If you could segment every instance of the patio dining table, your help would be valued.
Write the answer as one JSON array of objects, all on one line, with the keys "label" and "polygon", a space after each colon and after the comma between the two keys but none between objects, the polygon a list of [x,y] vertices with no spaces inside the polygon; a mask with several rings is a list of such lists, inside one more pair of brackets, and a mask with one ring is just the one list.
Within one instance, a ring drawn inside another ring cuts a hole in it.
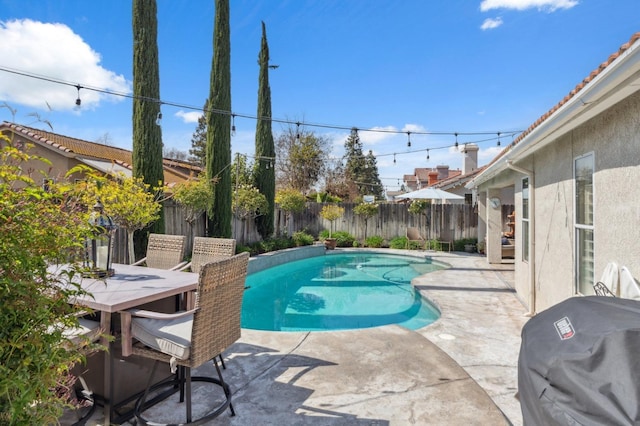
[{"label": "patio dining table", "polygon": [[[114,264],[115,274],[111,277],[98,279],[94,278],[82,278],[81,285],[89,294],[75,299],[73,303],[90,308],[100,314],[101,329],[117,335],[118,330],[114,328],[115,322],[112,317],[118,312],[143,305],[165,301],[169,308],[175,310],[179,308],[179,304],[190,298],[181,299],[180,296],[192,294],[196,290],[198,281],[198,274],[187,272],[182,272],[121,264]],[[114,393],[114,383],[118,380],[122,380],[126,384],[130,377],[114,377],[114,363],[118,355],[114,350],[114,343],[106,338],[103,343],[110,349],[105,356],[102,374],[104,405],[104,424],[109,425],[120,420],[114,418],[114,402],[122,401],[122,396]]]}]

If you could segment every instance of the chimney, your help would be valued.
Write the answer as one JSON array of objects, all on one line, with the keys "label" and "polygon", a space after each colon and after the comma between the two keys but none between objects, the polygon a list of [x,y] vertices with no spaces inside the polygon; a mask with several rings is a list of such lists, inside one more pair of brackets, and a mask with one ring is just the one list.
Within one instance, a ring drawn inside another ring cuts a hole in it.
[{"label": "chimney", "polygon": [[449,176],[449,166],[447,165],[438,165],[436,167],[438,175],[438,181],[440,181],[448,178]]},{"label": "chimney", "polygon": [[438,172],[436,171],[430,171],[428,174],[428,186],[431,186],[435,184],[438,180]]},{"label": "chimney", "polygon": [[464,156],[463,160],[462,175],[468,174],[474,171],[478,168],[478,153],[479,147],[475,144],[468,143],[464,146],[462,150]]}]

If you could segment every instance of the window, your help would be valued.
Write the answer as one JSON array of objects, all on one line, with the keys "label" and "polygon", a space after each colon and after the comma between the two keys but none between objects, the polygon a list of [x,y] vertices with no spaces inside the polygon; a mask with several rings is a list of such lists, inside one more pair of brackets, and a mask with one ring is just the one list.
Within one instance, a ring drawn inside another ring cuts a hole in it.
[{"label": "window", "polygon": [[529,193],[529,177],[522,178],[522,220],[521,218],[522,232],[521,230],[522,236],[521,240],[522,242],[522,261],[529,261]]},{"label": "window", "polygon": [[594,231],[593,192],[594,157],[592,153],[575,158],[574,162],[574,186],[575,208],[575,255],[576,288],[577,292],[583,294],[591,294],[591,289],[594,282]]}]

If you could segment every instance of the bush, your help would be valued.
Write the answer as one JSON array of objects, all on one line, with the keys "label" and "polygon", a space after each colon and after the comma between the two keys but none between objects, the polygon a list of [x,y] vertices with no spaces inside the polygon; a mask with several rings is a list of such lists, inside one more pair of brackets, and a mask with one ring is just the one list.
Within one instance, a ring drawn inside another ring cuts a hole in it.
[{"label": "bush", "polygon": [[454,251],[465,251],[465,245],[470,244],[476,245],[477,243],[477,238],[463,238],[465,239],[456,240],[454,241],[453,248]]},{"label": "bush", "polygon": [[407,241],[408,241],[406,236],[400,236],[393,238],[390,242],[390,248],[397,249],[403,249],[407,248]]},{"label": "bush", "polygon": [[384,240],[381,236],[373,236],[369,237],[365,240],[365,244],[367,247],[374,248],[379,248],[383,246]]},{"label": "bush", "polygon": [[295,246],[297,247],[309,245],[312,245],[314,241],[314,237],[306,232],[304,231],[298,231],[293,233],[292,239]]},{"label": "bush", "polygon": [[353,247],[353,242],[354,244],[355,239],[352,235],[345,231],[335,231],[337,232],[333,232],[332,237],[336,239],[336,242],[338,247]]}]

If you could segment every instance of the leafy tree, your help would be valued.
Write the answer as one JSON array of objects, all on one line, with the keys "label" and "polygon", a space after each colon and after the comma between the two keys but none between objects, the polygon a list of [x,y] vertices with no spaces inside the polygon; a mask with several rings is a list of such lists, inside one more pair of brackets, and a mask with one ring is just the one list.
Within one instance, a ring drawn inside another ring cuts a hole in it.
[{"label": "leafy tree", "polygon": [[307,131],[289,126],[276,140],[276,175],[277,185],[282,188],[291,188],[308,195],[312,187],[317,184],[326,171],[330,148],[330,141],[326,138]]},{"label": "leafy tree", "polygon": [[206,173],[202,173],[198,179],[191,179],[175,186],[173,194],[175,201],[185,209],[186,215],[185,219],[193,230],[193,224],[203,213],[207,212],[211,205],[210,201],[213,195],[210,183],[206,176]]},{"label": "leafy tree", "polygon": [[[78,316],[82,308],[69,302],[72,298],[86,294],[77,284],[73,284],[73,276],[81,272],[82,264],[72,261],[83,252],[83,241],[91,234],[86,209],[73,203],[61,185],[52,182],[46,190],[34,179],[25,173],[27,162],[42,160],[44,169],[51,164],[12,145],[8,139],[0,134],[0,236],[0,298],[2,305],[0,312],[0,417],[2,424],[20,425],[43,424],[57,424],[64,407],[69,406],[68,393],[52,391],[72,379],[70,372],[73,365],[83,360],[81,345],[70,344],[63,330],[78,326]],[[57,275],[51,274],[50,267],[60,263],[66,264]]]},{"label": "leafy tree", "polygon": [[233,163],[231,167],[231,174],[232,184],[233,188],[237,188],[238,185],[252,185],[252,170],[253,168],[250,162],[248,162],[246,156],[238,154],[235,158]]},{"label": "leafy tree", "polygon": [[192,147],[189,151],[190,156],[189,161],[197,165],[202,166],[205,164],[206,156],[207,132],[207,113],[209,102],[208,98],[205,102],[203,110],[204,111],[203,115],[198,118],[198,124],[192,136],[191,143]]},{"label": "leafy tree", "polygon": [[166,158],[182,161],[186,161],[187,159],[187,153],[176,148],[171,148],[169,149],[163,149],[163,157]]},{"label": "leafy tree", "polygon": [[333,166],[327,167],[326,174],[324,191],[328,194],[346,200],[350,199],[350,189],[349,184],[346,178],[345,168],[341,160],[336,160]]},{"label": "leafy tree", "polygon": [[271,93],[269,83],[269,50],[264,22],[262,22],[262,33],[261,48],[258,61],[260,66],[259,79],[258,102],[255,148],[256,161],[254,171],[254,186],[265,196],[267,203],[266,207],[256,219],[258,232],[265,239],[271,236],[274,231],[275,183],[275,170],[273,166],[275,158],[275,147],[271,124]]},{"label": "leafy tree", "polygon": [[[141,178],[151,188],[164,187],[162,140],[161,127],[155,123],[160,113],[160,103],[155,100],[160,100],[158,51],[157,40],[157,13],[156,0],[133,0],[133,34],[134,38],[133,59],[133,140],[132,162],[133,176]],[[137,254],[142,255],[145,250],[147,233],[137,232],[135,238]],[[151,226],[151,232],[160,233],[165,233],[164,217],[161,209],[158,219]]]},{"label": "leafy tree", "polygon": [[235,214],[242,222],[243,225],[241,242],[244,243],[246,230],[246,221],[251,218],[256,218],[260,212],[267,210],[267,201],[265,196],[260,193],[258,189],[252,186],[243,184],[239,186],[235,192],[233,202],[233,206]]},{"label": "leafy tree", "polygon": [[127,262],[132,263],[136,260],[134,253],[134,235],[136,231],[140,231],[159,218],[162,207],[161,200],[156,198],[156,194],[161,194],[165,192],[164,188],[150,188],[140,177],[128,177],[123,174],[117,174],[112,179],[97,172],[83,165],[70,169],[67,173],[67,177],[75,173],[81,173],[85,175],[86,179],[74,185],[71,193],[85,205],[93,205],[96,200],[100,200],[104,206],[104,212],[112,218],[117,225],[127,233]]},{"label": "leafy tree", "polygon": [[335,204],[328,204],[322,207],[319,215],[330,222],[329,237],[330,239],[332,235],[333,225],[334,221],[341,217],[344,213],[344,208]]},{"label": "leafy tree", "polygon": [[304,210],[306,203],[306,197],[298,190],[289,188],[280,190],[276,194],[275,201],[285,213],[285,228],[288,229],[288,222],[292,213],[298,213]]},{"label": "leafy tree", "polygon": [[211,76],[209,103],[210,108],[206,111],[207,119],[206,172],[213,179],[217,179],[217,183],[213,187],[213,206],[209,224],[209,236],[228,238],[232,237],[232,198],[230,166],[231,162],[230,129],[230,116],[219,111],[231,111],[230,39],[229,16],[229,0],[215,0],[214,42],[214,53]]},{"label": "leafy tree", "polygon": [[354,213],[362,218],[364,222],[364,233],[365,241],[367,238],[367,224],[369,219],[378,214],[378,205],[374,203],[364,203],[364,202],[355,206],[353,210]]}]

